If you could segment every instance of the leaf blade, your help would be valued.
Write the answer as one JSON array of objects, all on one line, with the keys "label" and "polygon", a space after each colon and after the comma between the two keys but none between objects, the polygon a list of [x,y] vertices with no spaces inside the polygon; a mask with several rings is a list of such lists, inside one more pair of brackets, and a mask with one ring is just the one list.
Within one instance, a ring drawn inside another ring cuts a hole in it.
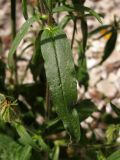
[{"label": "leaf blade", "polygon": [[111,36],[107,42],[104,50],[104,54],[100,63],[100,64],[104,62],[111,54],[115,48],[116,43],[118,34],[116,29],[114,27],[111,32]]},{"label": "leaf blade", "polygon": [[14,67],[14,63],[13,56],[20,42],[23,38],[24,36],[27,32],[30,26],[37,20],[38,20],[38,17],[34,16],[32,17],[25,22],[16,36],[11,46],[10,50],[8,54],[8,65],[11,69],[12,70],[13,70],[15,66]]},{"label": "leaf blade", "polygon": [[[79,118],[77,112],[74,110],[70,111],[70,108],[67,107],[70,106],[73,101],[76,101],[77,96],[76,85],[76,81],[74,77],[75,72],[74,67],[70,45],[64,33],[61,29],[55,27],[54,29],[53,34],[51,30],[46,29],[43,33],[41,40],[42,40],[41,44],[41,49],[43,57],[45,61],[45,66],[46,74],[48,82],[52,96],[52,99],[56,109],[56,111],[60,119],[63,121],[64,127],[68,129],[73,136],[74,137],[78,140],[80,139],[80,138]],[[66,61],[70,60],[69,61],[69,62]]]},{"label": "leaf blade", "polygon": [[28,19],[27,6],[27,0],[22,0],[22,9],[23,15],[26,21]]}]

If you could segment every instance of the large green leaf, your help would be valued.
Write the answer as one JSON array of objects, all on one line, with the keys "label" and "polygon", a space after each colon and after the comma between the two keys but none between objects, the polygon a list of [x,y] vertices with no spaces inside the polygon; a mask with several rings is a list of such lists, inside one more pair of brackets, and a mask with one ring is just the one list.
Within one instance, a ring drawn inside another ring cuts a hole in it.
[{"label": "large green leaf", "polygon": [[116,151],[110,155],[107,159],[108,160],[120,160],[120,150],[118,150]]},{"label": "large green leaf", "polygon": [[44,31],[41,38],[41,49],[43,57],[45,61],[45,66],[46,74],[51,94],[52,94],[53,105],[55,106],[57,112],[59,117],[63,122],[65,128],[70,132],[72,136],[78,140],[80,139],[80,136],[79,117],[76,110],[74,109],[72,110],[70,106],[76,101],[77,95],[76,85],[75,72],[73,60],[70,45],[68,41],[64,32],[60,29],[56,27],[52,28],[49,28]]},{"label": "large green leaf", "polygon": [[31,154],[31,149],[33,149],[29,146],[30,145],[22,146],[14,141],[14,140],[9,137],[5,135],[0,134],[0,160],[30,160]]},{"label": "large green leaf", "polygon": [[31,25],[32,24],[34,24],[32,23],[38,20],[38,17],[34,16],[35,17],[32,17],[25,22],[16,36],[13,42],[8,55],[8,64],[11,69],[14,69],[15,65],[14,67],[14,61],[13,56],[19,44],[27,32],[29,28]]}]

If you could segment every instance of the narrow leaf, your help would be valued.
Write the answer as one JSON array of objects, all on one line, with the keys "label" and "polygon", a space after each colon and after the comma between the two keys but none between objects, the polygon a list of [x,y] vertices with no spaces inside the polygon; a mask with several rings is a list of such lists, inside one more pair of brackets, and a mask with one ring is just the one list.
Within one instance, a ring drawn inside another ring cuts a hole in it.
[{"label": "narrow leaf", "polygon": [[[88,33],[88,26],[86,21],[83,17],[81,20],[81,27],[82,35],[83,41],[82,39],[83,43],[83,51],[85,52],[86,47],[87,43]],[[84,54],[85,54],[85,53],[84,52]]]},{"label": "narrow leaf", "polygon": [[116,44],[117,38],[117,34],[118,36],[117,31],[114,27],[112,30],[112,32],[111,37],[109,39],[106,44],[104,51],[104,55],[103,55],[101,63],[102,63],[110,56],[114,49]]},{"label": "narrow leaf", "polygon": [[59,12],[66,12],[64,11],[69,12],[71,12],[76,11],[74,12],[79,12],[83,13],[84,11],[89,13],[93,16],[101,23],[102,23],[101,17],[100,17],[98,13],[93,10],[92,9],[85,6],[82,6],[77,4],[77,5],[72,6],[74,5],[64,5],[57,7],[54,8],[52,12],[54,13]]},{"label": "narrow leaf", "polygon": [[116,113],[120,118],[120,109],[112,103],[110,103],[112,108],[115,113],[116,111]]},{"label": "narrow leaf", "polygon": [[42,32],[42,30],[41,30],[38,35],[35,41],[35,49],[34,53],[32,57],[32,64],[37,64],[38,65],[40,61],[40,59],[42,56],[40,45],[41,36]]},{"label": "narrow leaf", "polygon": [[27,146],[22,146],[18,143],[14,141],[14,140],[9,137],[5,135],[0,134],[0,160],[14,160],[12,159],[19,160],[29,160],[31,156],[31,150],[32,148],[30,146],[26,145]]},{"label": "narrow leaf", "polygon": [[116,151],[110,155],[107,159],[108,160],[120,160],[120,150],[118,150]]},{"label": "narrow leaf", "polygon": [[57,145],[56,144],[54,151],[53,160],[59,160],[60,147]]},{"label": "narrow leaf", "polygon": [[85,46],[82,41],[79,45],[79,50],[78,51],[79,55],[78,62],[78,66],[76,66],[77,75],[77,79],[78,79],[80,85],[84,85],[87,90],[89,77],[88,73],[86,59],[85,52],[85,48],[84,48]]},{"label": "narrow leaf", "polygon": [[66,15],[68,16],[65,16],[62,20],[59,25],[62,29],[64,29],[68,23],[72,18],[70,15]]},{"label": "narrow leaf", "polygon": [[27,6],[27,0],[22,0],[22,9],[23,15],[26,20],[28,19]]},{"label": "narrow leaf", "polygon": [[33,23],[34,22],[38,20],[38,17],[34,17],[36,16],[32,17],[25,22],[16,36],[13,42],[8,55],[8,63],[9,67],[13,70],[15,66],[14,67],[14,63],[13,56],[19,44],[27,32],[29,28]]},{"label": "narrow leaf", "polygon": [[92,9],[87,7],[83,6],[85,11],[87,11],[93,16],[101,23],[102,23],[101,16],[100,18],[99,14]]},{"label": "narrow leaf", "polygon": [[63,122],[65,128],[70,132],[72,136],[78,140],[80,139],[79,117],[76,110],[72,110],[70,107],[76,100],[77,96],[76,83],[75,76],[75,72],[73,59],[71,50],[70,45],[67,39],[65,34],[62,30],[57,27],[53,27],[55,28],[49,28],[44,31],[42,35],[41,42],[41,49],[43,57],[45,62],[45,66],[46,74],[48,82],[52,96],[53,104],[55,107],[59,117]]},{"label": "narrow leaf", "polygon": [[64,6],[59,6],[54,8],[52,11],[53,13],[60,12],[70,12],[74,11],[74,10],[73,6],[67,5],[62,5]]},{"label": "narrow leaf", "polygon": [[35,47],[34,51],[30,65],[31,72],[35,81],[36,81],[41,72],[41,70],[43,66],[43,60],[40,46],[40,42],[41,38],[42,30],[41,30],[36,38],[35,43]]},{"label": "narrow leaf", "polygon": [[101,26],[96,28],[89,33],[89,37],[95,34],[100,33],[100,31],[102,31],[104,29],[109,30],[107,29],[111,26],[109,25],[103,25]]}]

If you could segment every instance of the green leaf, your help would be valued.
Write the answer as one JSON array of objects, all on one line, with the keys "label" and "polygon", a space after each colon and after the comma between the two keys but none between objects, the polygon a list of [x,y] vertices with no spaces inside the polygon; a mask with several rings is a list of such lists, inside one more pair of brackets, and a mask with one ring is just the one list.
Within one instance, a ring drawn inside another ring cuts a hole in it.
[{"label": "green leaf", "polygon": [[33,138],[36,140],[37,140],[38,144],[41,148],[41,150],[48,152],[49,152],[50,149],[48,145],[44,142],[43,138],[39,135],[35,135]]},{"label": "green leaf", "polygon": [[77,104],[75,106],[79,115],[80,122],[81,121],[82,121],[86,119],[87,117],[91,116],[91,114],[97,110],[97,108],[95,104],[89,99],[84,99],[86,100],[83,100]]},{"label": "green leaf", "polygon": [[26,145],[27,146],[22,146],[14,141],[14,140],[9,137],[5,135],[0,134],[0,160],[14,160],[12,159],[17,160],[30,160],[31,154],[31,150],[32,148],[30,146]]},{"label": "green leaf", "polygon": [[102,152],[100,151],[98,151],[97,154],[97,160],[106,160],[106,159]]},{"label": "green leaf", "polygon": [[109,125],[106,132],[107,143],[110,144],[115,141],[118,136],[118,131],[119,133],[120,126],[118,125],[112,124],[114,125]]},{"label": "green leaf", "polygon": [[74,10],[74,6],[66,5],[62,5],[64,6],[59,6],[54,8],[52,11],[53,13],[60,12],[73,12]]},{"label": "green leaf", "polygon": [[104,62],[111,54],[115,48],[117,39],[117,34],[118,36],[117,31],[114,27],[112,30],[112,34],[108,41],[107,42],[104,50],[104,54],[100,63],[100,64]]},{"label": "green leaf", "polygon": [[[85,52],[86,47],[87,43],[88,33],[88,27],[87,22],[83,17],[81,20],[81,27],[82,35],[83,41],[82,39],[83,43],[83,51]],[[84,54],[85,54],[85,53],[84,52]]]},{"label": "green leaf", "polygon": [[8,55],[8,63],[9,67],[13,70],[15,66],[14,65],[14,61],[13,56],[19,44],[27,32],[29,28],[34,22],[38,20],[38,17],[34,16],[35,17],[32,17],[25,22],[16,36],[13,42]]},{"label": "green leaf", "polygon": [[4,62],[2,62],[4,61],[0,59],[0,92],[4,92],[6,90],[5,88],[5,84],[6,72],[5,74],[6,70],[6,66]]},{"label": "green leaf", "polygon": [[5,97],[5,95],[1,94],[0,95],[0,120],[2,120],[2,121],[11,123],[17,120],[18,119],[19,119],[18,105],[17,105],[16,101],[13,101]]},{"label": "green leaf", "polygon": [[110,103],[112,108],[116,114],[120,117],[120,109],[112,103]]},{"label": "green leaf", "polygon": [[22,11],[25,19],[27,20],[28,19],[27,6],[27,0],[22,0]]},{"label": "green leaf", "polygon": [[45,63],[45,67],[47,79],[52,96],[53,104],[55,107],[59,117],[63,122],[65,128],[70,132],[72,136],[78,140],[80,139],[80,129],[79,118],[76,110],[74,109],[72,110],[70,106],[76,101],[77,97],[76,83],[75,74],[74,64],[70,45],[67,39],[65,34],[62,30],[57,27],[53,27],[55,28],[49,28],[44,31],[41,38],[41,49],[42,53]]},{"label": "green leaf", "polygon": [[85,11],[89,12],[92,16],[93,16],[101,23],[102,23],[101,16],[100,18],[99,14],[92,9],[87,7],[83,6]]},{"label": "green leaf", "polygon": [[108,160],[120,160],[120,150],[118,150],[116,151],[110,155],[107,159]]},{"label": "green leaf", "polygon": [[78,53],[79,55],[78,62],[78,66],[76,66],[77,78],[79,82],[80,86],[81,84],[85,86],[86,90],[88,86],[88,84],[89,76],[87,68],[86,58],[85,53],[85,44],[86,46],[85,42],[86,43],[85,41],[83,45],[83,43],[82,41],[79,45],[79,49]]},{"label": "green leaf", "polygon": [[53,160],[59,160],[59,158],[60,148],[57,144],[54,149],[54,151]]},{"label": "green leaf", "polygon": [[20,137],[20,142],[25,145],[30,145],[34,148],[38,149],[38,147],[35,142],[34,142],[32,138],[26,130],[24,126],[21,124],[16,122],[15,124],[14,122],[14,127],[15,127]]},{"label": "green leaf", "polygon": [[72,6],[74,5],[64,5],[56,7],[52,10],[53,13],[60,12],[75,12],[73,11],[78,12],[82,14],[84,13],[82,12],[87,12],[91,14],[93,16],[101,23],[102,23],[101,17],[100,17],[98,13],[93,10],[92,9],[85,6],[82,6],[77,4],[77,5]]},{"label": "green leaf", "polygon": [[32,64],[37,64],[38,65],[42,56],[40,45],[41,35],[43,31],[41,30],[36,38],[35,43],[35,49],[34,53],[32,57]]},{"label": "green leaf", "polygon": [[64,29],[68,23],[72,18],[70,15],[66,15],[68,16],[65,16],[62,20],[59,25],[62,29]]},{"label": "green leaf", "polygon": [[88,33],[88,28],[86,20],[83,18],[81,18],[81,25],[82,37],[82,41],[80,43],[78,53],[79,53],[78,64],[79,70],[78,68],[78,73],[79,77],[77,77],[80,82],[80,84],[84,83],[85,84],[89,83],[88,82],[89,77],[87,69],[86,59],[85,52],[87,43]]},{"label": "green leaf", "polygon": [[104,25],[100,26],[93,30],[89,33],[89,37],[93,35],[98,33],[103,30],[105,29],[109,30],[107,29],[112,25]]},{"label": "green leaf", "polygon": [[41,71],[43,67],[43,59],[40,46],[40,42],[41,38],[42,30],[41,30],[36,38],[35,43],[35,48],[32,58],[30,65],[30,67],[34,80],[36,81],[38,76],[39,76]]}]

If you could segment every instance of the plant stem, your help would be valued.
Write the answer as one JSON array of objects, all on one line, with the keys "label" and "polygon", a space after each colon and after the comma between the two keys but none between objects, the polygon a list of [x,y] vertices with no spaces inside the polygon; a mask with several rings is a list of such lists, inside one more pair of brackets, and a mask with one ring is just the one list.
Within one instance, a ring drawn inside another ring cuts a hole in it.
[{"label": "plant stem", "polygon": [[74,25],[72,37],[71,48],[73,48],[73,47],[75,36],[76,29],[77,19],[74,20]]},{"label": "plant stem", "polygon": [[[12,35],[12,39],[14,39],[16,35],[16,0],[11,0],[11,21]],[[18,79],[17,66],[17,60],[16,51],[14,55],[15,71],[15,84],[18,85]]]},{"label": "plant stem", "polygon": [[[49,90],[49,86],[47,80],[46,82],[46,86],[45,101],[44,105],[45,109],[45,115],[46,119],[49,119],[50,111],[50,101]],[[38,0],[40,5],[40,10],[41,14],[47,14],[48,9],[47,6],[46,2],[43,0]],[[47,23],[49,25],[53,24],[52,23],[51,18],[52,20],[52,15],[49,10],[49,17]],[[43,21],[43,26],[45,26],[45,24]]]}]

